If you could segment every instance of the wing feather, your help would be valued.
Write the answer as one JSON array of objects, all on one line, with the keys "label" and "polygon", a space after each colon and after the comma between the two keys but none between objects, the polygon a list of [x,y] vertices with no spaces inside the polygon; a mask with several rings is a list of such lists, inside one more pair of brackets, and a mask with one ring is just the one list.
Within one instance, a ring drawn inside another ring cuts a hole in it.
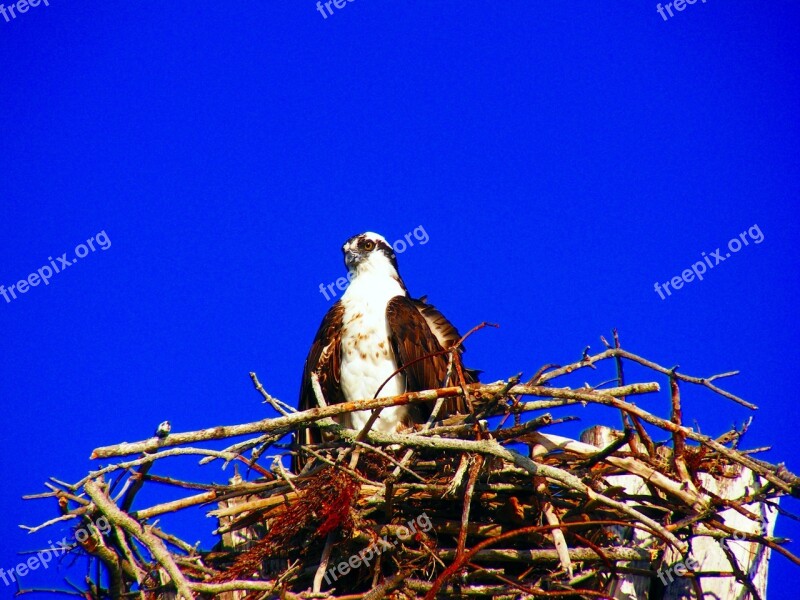
[{"label": "wing feather", "polygon": [[[305,410],[318,407],[311,380],[311,374],[316,370],[324,398],[329,405],[339,403],[344,401],[340,383],[341,333],[344,310],[341,301],[337,301],[324,317],[310,349],[304,366],[300,389],[299,410]],[[306,458],[301,451],[303,445],[321,443],[321,435],[319,429],[315,427],[311,427],[297,431],[296,448],[292,460],[292,468],[295,473],[299,473],[305,463]]]},{"label": "wing feather", "polygon": [[[398,296],[389,301],[387,308],[387,321],[389,328],[391,341],[398,367],[408,365],[404,372],[407,391],[418,391],[438,388],[449,384],[446,379],[449,356],[445,353],[429,356],[444,349],[449,348],[461,338],[454,326],[432,305],[427,304],[424,298],[419,300]],[[449,413],[466,413],[466,407],[462,397],[447,400],[440,417],[446,417]],[[465,369],[465,378],[468,384],[478,380],[473,372]],[[426,406],[428,415],[432,407]]]}]

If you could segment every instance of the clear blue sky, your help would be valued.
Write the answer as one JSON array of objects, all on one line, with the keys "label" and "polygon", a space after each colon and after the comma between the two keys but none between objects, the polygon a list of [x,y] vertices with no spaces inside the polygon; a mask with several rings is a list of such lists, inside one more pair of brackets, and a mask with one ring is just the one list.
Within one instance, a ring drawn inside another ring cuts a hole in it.
[{"label": "clear blue sky", "polygon": [[[745,447],[775,446],[761,457],[800,472],[797,444],[798,243],[800,62],[800,9],[790,0],[767,3],[697,2],[664,21],[653,2],[445,2],[354,0],[324,19],[311,0],[252,2],[96,3],[50,0],[0,24],[2,114],[0,118],[0,282],[6,289],[100,233],[94,252],[8,302],[0,295],[0,385],[3,494],[0,522],[0,567],[16,566],[24,552],[67,534],[66,528],[31,537],[17,527],[55,517],[55,503],[21,501],[49,476],[75,481],[97,465],[87,459],[94,446],[146,438],[164,418],[178,431],[255,420],[267,415],[247,376],[255,370],[270,393],[294,404],[302,365],[318,323],[329,306],[318,287],[345,274],[339,246],[354,233],[373,229],[393,241],[421,226],[429,239],[400,254],[400,269],[413,295],[427,294],[463,332],[484,319],[501,324],[472,338],[466,361],[491,380],[577,359],[586,344],[600,351],[599,336],[618,326],[625,348],[700,377],[739,368],[742,375],[724,384],[760,407]],[[685,418],[717,436],[750,412],[719,397],[684,388]],[[654,289],[696,263],[755,225],[763,236],[662,299]],[[771,560],[771,599],[795,597],[797,570],[778,555]],[[229,473],[185,461],[173,467],[188,478],[223,481]],[[185,520],[164,522],[190,539],[211,525],[199,510]],[[69,564],[27,577],[25,583],[56,586]],[[574,409],[582,423],[552,430],[569,436],[594,423],[598,415]],[[663,394],[639,401],[649,409],[668,415],[668,398]],[[798,538],[800,526],[782,518],[777,534]],[[581,376],[593,384],[611,376],[609,370]],[[141,496],[141,507],[162,498],[157,490]]]}]

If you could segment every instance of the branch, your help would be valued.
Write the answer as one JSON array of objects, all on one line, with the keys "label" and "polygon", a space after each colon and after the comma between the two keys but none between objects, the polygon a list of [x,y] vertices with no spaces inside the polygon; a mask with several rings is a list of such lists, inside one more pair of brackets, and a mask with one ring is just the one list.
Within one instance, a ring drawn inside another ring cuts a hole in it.
[{"label": "branch", "polygon": [[120,510],[106,495],[98,481],[91,479],[84,484],[84,488],[89,496],[108,519],[114,524],[122,528],[146,546],[151,554],[165,569],[176,586],[178,593],[186,600],[193,600],[194,596],[187,581],[174,561],[172,556],[162,541],[148,532],[142,525]]},{"label": "branch", "polygon": [[[90,459],[100,459],[154,451],[163,448],[257,433],[287,433],[291,430],[323,419],[357,411],[434,401],[440,398],[463,396],[465,391],[459,385],[445,388],[407,393],[392,397],[361,400],[312,409],[273,419],[267,419],[242,425],[222,426],[186,433],[171,433],[166,439],[151,438],[142,441],[95,448]],[[543,386],[517,385],[508,390],[503,382],[491,384],[470,384],[465,387],[477,397],[490,397],[504,390],[509,395],[525,395],[581,401],[590,401],[624,391],[624,396],[659,391],[658,383],[638,384],[612,390],[592,390],[576,391],[569,388],[551,388]]]}]

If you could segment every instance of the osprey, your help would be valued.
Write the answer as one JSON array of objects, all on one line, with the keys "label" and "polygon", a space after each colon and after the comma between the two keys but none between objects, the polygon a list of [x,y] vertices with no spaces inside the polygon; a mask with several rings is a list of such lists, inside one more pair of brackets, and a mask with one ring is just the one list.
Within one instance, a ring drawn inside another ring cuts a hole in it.
[{"label": "osprey", "polygon": [[[412,299],[398,272],[396,256],[391,247],[381,235],[370,231],[350,238],[342,248],[351,284],[323,318],[306,360],[301,383],[299,409],[303,410],[319,406],[311,383],[311,373],[317,373],[324,399],[329,404],[375,398],[381,385],[380,397],[389,397],[408,392],[439,388],[445,385],[449,355],[440,351],[450,348],[461,338],[458,331],[434,306],[421,299]],[[397,432],[415,423],[425,423],[433,407],[426,403],[382,408],[371,429],[381,432]],[[345,426],[361,430],[373,412],[365,410],[345,414],[336,420]],[[300,445],[319,443],[321,439],[319,429],[309,428],[298,433]],[[446,401],[440,416],[455,412],[463,412],[463,398]],[[300,471],[307,457],[295,454],[292,467],[296,473]],[[477,371],[464,369],[467,383],[477,381]]]}]

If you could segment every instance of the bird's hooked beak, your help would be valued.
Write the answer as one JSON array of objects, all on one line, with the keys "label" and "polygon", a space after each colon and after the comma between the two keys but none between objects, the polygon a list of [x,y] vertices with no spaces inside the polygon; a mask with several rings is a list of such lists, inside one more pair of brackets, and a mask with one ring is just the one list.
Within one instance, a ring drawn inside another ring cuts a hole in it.
[{"label": "bird's hooked beak", "polygon": [[348,270],[351,271],[355,270],[358,265],[361,261],[363,257],[358,248],[348,243],[344,245],[342,249],[344,256],[345,264]]}]

